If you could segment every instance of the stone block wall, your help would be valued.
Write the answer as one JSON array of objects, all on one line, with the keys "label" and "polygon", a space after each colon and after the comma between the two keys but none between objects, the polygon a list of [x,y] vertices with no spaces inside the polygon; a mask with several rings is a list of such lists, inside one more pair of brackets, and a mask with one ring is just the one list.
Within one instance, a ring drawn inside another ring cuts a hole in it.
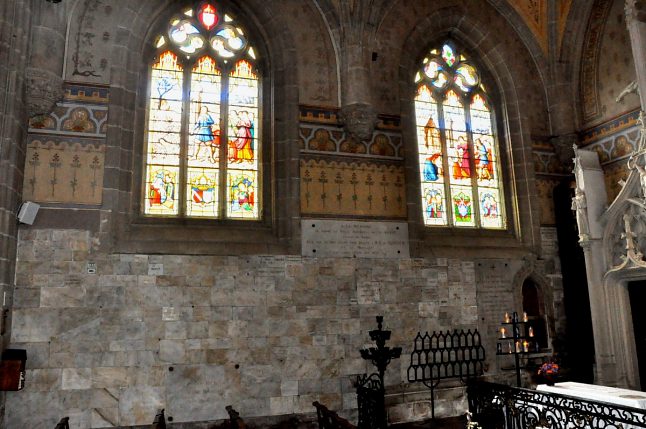
[{"label": "stone block wall", "polygon": [[[404,347],[403,357],[392,364],[385,379],[389,390],[420,391],[423,386],[407,386],[406,372],[412,340],[418,331],[480,327],[487,350],[489,375],[498,374],[494,340],[501,315],[518,305],[514,291],[515,277],[526,268],[521,259],[451,259],[443,258],[387,260],[329,258],[321,259],[292,256],[212,256],[109,254],[97,252],[95,237],[85,230],[24,229],[20,231],[11,347],[28,349],[26,389],[8,394],[6,427],[52,427],[62,415],[69,415],[74,428],[121,426],[150,423],[157,408],[165,408],[176,423],[225,418],[224,406],[231,403],[244,417],[312,412],[311,401],[318,400],[346,414],[357,406],[351,382],[353,375],[373,370],[360,358],[358,350],[369,343],[368,331],[375,328],[374,316],[384,314],[386,327],[393,331],[391,345]],[[87,262],[96,262],[97,274],[87,274]]]}]

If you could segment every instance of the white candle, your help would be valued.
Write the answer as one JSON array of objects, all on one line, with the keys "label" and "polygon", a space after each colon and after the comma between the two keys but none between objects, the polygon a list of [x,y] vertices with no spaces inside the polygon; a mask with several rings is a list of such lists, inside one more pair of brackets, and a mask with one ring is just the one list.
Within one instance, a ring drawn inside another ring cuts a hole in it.
[{"label": "white candle", "polygon": [[523,312],[523,322],[527,322],[528,320],[528,316],[526,312]]}]

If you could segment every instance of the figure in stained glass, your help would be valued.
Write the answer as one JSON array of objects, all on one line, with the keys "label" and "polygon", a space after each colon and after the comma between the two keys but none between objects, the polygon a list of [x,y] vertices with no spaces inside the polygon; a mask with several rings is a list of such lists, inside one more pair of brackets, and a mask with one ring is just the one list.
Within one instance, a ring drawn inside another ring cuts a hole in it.
[{"label": "figure in stained glass", "polygon": [[482,195],[481,202],[481,211],[484,218],[498,218],[498,205],[496,200],[494,196],[490,193],[486,193]]},{"label": "figure in stained glass", "polygon": [[436,160],[441,156],[437,153],[427,158],[424,164],[423,176],[425,181],[437,181],[440,174],[438,166],[436,164]]},{"label": "figure in stained glass", "polygon": [[216,161],[216,155],[220,142],[220,131],[218,126],[210,114],[207,105],[202,105],[200,109],[199,115],[194,126],[194,130],[196,133],[196,150],[194,156],[197,160],[202,147],[209,148],[211,160],[215,163]]},{"label": "figure in stained glass", "polygon": [[424,127],[424,134],[425,144],[426,148],[433,147],[433,148],[440,147],[440,135],[439,131],[434,122],[433,117],[429,117],[428,121]]},{"label": "figure in stained glass", "polygon": [[171,209],[174,207],[175,193],[174,174],[162,169],[157,172],[150,185],[149,199],[151,206],[156,205],[161,205]]},{"label": "figure in stained glass", "polygon": [[233,179],[231,189],[231,212],[237,212],[244,211],[251,212],[253,211],[255,196],[254,187],[250,178],[244,175],[240,175]]},{"label": "figure in stained glass", "polygon": [[239,163],[245,161],[251,161],[254,159],[253,146],[253,131],[254,129],[253,116],[254,115],[245,110],[237,112],[235,111],[231,112],[237,116],[237,120],[235,123],[235,134],[236,138],[230,142],[229,153],[229,161]]},{"label": "figure in stained glass", "polygon": [[468,144],[466,139],[464,136],[460,136],[456,144],[456,151],[457,157],[453,164],[453,179],[462,179],[470,177],[470,172],[469,157]]},{"label": "figure in stained glass", "polygon": [[439,190],[434,189],[430,189],[426,191],[426,214],[429,219],[441,219],[444,211],[443,203],[443,199],[441,194]]},{"label": "figure in stained glass", "polygon": [[491,148],[487,144],[484,139],[480,138],[475,138],[475,145],[477,152],[476,162],[478,174],[478,178],[481,179],[488,180],[493,178],[493,167],[491,155]]}]

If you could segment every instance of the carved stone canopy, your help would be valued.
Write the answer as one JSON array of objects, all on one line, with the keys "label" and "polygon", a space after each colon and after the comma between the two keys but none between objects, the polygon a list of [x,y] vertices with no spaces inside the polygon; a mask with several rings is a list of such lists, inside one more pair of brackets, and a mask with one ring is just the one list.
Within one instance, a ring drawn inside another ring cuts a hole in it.
[{"label": "carved stone canopy", "polygon": [[367,141],[371,140],[377,121],[377,115],[376,111],[372,105],[365,103],[355,103],[353,104],[346,105],[341,108],[341,120],[344,125],[346,132],[352,137],[358,141]]},{"label": "carved stone canopy", "polygon": [[45,115],[50,113],[53,109],[56,102],[62,99],[63,95],[63,81],[62,77],[50,72],[35,68],[29,67],[26,71],[26,83],[25,81],[27,112],[29,118],[39,115]]}]

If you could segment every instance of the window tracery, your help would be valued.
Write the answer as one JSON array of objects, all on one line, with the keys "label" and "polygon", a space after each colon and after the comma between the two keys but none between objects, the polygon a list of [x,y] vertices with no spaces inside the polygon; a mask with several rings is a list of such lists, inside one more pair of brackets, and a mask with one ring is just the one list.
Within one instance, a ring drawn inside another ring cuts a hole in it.
[{"label": "window tracery", "polygon": [[446,42],[439,48],[432,49],[424,59],[415,76],[416,87],[415,108],[423,216],[425,226],[443,226],[500,229],[506,228],[498,151],[493,114],[486,91],[475,65],[450,42]]},{"label": "window tracery", "polygon": [[256,52],[249,42],[246,33],[233,17],[211,2],[200,2],[171,18],[164,34],[159,35],[156,41],[157,56],[151,67],[146,132],[144,203],[144,215],[170,217],[247,219],[258,220],[261,212],[260,171],[260,79],[256,64]]}]

